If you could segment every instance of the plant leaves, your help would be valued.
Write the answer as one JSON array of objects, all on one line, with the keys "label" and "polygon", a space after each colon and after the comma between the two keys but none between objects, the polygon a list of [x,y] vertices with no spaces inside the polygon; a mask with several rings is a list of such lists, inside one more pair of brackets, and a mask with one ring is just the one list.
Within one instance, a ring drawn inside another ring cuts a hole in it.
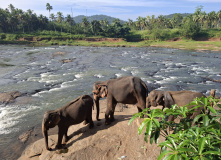
[{"label": "plant leaves", "polygon": [[212,154],[221,156],[221,152],[213,151],[207,151],[201,154],[203,155]]},{"label": "plant leaves", "polygon": [[200,114],[196,116],[193,121],[193,124],[197,122],[198,122],[199,119],[203,116],[205,115],[202,114]]},{"label": "plant leaves", "polygon": [[204,115],[203,118],[203,122],[204,126],[208,126],[209,122],[209,118],[208,115]]},{"label": "plant leaves", "polygon": [[129,126],[132,122],[133,121],[138,117],[139,117],[139,114],[137,113],[133,115],[133,116],[128,123]]},{"label": "plant leaves", "polygon": [[213,107],[209,106],[206,107],[210,109],[209,110],[213,113],[216,113],[216,111]]},{"label": "plant leaves", "polygon": [[174,153],[172,151],[168,151],[167,150],[163,151],[158,157],[157,160],[160,160],[165,156],[170,153]]},{"label": "plant leaves", "polygon": [[204,138],[203,136],[201,139],[200,137],[198,148],[199,146],[199,154],[203,154],[201,153],[203,152],[206,140],[205,136]]},{"label": "plant leaves", "polygon": [[143,122],[141,124],[138,129],[138,134],[140,135],[142,132],[144,128],[150,120],[149,118],[145,118]]},{"label": "plant leaves", "polygon": [[149,135],[151,134],[152,128],[152,120],[149,120],[147,123],[146,130],[146,134]]}]

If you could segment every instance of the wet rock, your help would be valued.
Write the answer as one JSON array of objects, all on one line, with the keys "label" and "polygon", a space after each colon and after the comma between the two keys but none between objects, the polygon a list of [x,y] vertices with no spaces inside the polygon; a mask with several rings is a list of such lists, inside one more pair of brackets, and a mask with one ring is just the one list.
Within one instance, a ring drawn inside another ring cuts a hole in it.
[{"label": "wet rock", "polygon": [[22,95],[19,91],[14,91],[10,92],[0,93],[0,105],[1,103],[5,104],[14,102],[16,98]]},{"label": "wet rock", "polygon": [[60,61],[63,63],[67,63],[71,62],[75,59],[77,58],[70,58],[68,59],[64,59]]},{"label": "wet rock", "polygon": [[32,128],[27,131],[21,134],[18,138],[18,140],[22,142],[22,143],[26,143],[28,139],[31,135],[32,131],[33,133],[34,128]]}]

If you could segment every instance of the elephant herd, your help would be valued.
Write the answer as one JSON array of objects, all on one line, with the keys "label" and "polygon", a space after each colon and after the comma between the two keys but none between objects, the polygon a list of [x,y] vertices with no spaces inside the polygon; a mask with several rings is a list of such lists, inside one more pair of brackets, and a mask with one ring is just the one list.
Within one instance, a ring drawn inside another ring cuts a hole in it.
[{"label": "elephant herd", "polygon": [[[114,114],[115,108],[117,103],[130,104],[135,104],[140,112],[147,107],[162,105],[164,109],[165,108],[177,103],[178,106],[183,106],[190,103],[194,98],[204,96],[202,93],[189,91],[159,91],[155,90],[151,91],[148,96],[148,90],[147,86],[140,78],[132,76],[126,76],[121,78],[106,80],[108,81],[98,81],[94,83],[93,88],[93,99],[88,95],[84,95],[79,97],[61,108],[54,110],[45,112],[42,123],[42,132],[45,140],[46,150],[52,150],[48,146],[48,135],[47,131],[51,128],[58,126],[58,139],[57,143],[56,148],[62,148],[62,140],[64,135],[65,141],[66,143],[68,139],[67,133],[69,126],[73,125],[78,124],[84,121],[85,124],[89,123],[89,127],[91,128],[95,125],[92,120],[92,109],[95,103],[97,109],[97,113],[96,118],[99,122],[99,99],[106,97],[107,102],[107,106],[105,114],[105,124],[110,124],[114,119]],[[189,118],[193,118],[201,112],[202,108],[198,108]]]}]

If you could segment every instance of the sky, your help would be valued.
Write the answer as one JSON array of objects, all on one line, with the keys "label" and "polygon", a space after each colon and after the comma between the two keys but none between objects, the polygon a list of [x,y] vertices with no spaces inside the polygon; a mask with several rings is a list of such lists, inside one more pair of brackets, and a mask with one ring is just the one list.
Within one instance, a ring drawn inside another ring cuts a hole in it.
[{"label": "sky", "polygon": [[129,19],[135,21],[139,16],[143,17],[155,15],[156,17],[160,15],[167,15],[175,13],[194,13],[197,7],[203,6],[202,11],[208,13],[212,11],[218,12],[221,8],[221,0],[0,0],[0,8],[4,9],[9,7],[7,5],[11,4],[16,8],[26,11],[30,9],[38,15],[42,14],[48,17],[50,13],[46,9],[46,4],[49,3],[53,8],[51,11],[51,13],[57,14],[57,12],[62,12],[65,17],[68,14],[75,16],[81,15],[89,16],[96,15],[100,15],[100,14],[109,16],[123,20],[127,21]]}]

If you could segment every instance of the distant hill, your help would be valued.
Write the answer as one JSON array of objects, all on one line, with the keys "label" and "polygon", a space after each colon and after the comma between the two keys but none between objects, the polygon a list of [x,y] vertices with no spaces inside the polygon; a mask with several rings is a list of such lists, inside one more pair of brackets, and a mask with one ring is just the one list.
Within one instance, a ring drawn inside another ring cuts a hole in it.
[{"label": "distant hill", "polygon": [[176,13],[172,14],[163,16],[167,19],[167,18],[172,19],[175,14],[181,14],[183,18],[184,17],[188,17],[186,16],[191,15],[191,13]]},{"label": "distant hill", "polygon": [[[105,20],[105,18],[106,18],[110,25],[114,20],[115,19],[117,18],[115,18],[110,16],[102,15],[94,15],[92,16],[87,16],[87,21],[88,20],[90,22],[94,20],[101,21],[101,20]],[[81,23],[83,18],[86,17],[85,15],[78,15],[80,16],[73,17],[74,21],[77,23]],[[120,20],[123,24],[125,21],[121,20]]]}]

